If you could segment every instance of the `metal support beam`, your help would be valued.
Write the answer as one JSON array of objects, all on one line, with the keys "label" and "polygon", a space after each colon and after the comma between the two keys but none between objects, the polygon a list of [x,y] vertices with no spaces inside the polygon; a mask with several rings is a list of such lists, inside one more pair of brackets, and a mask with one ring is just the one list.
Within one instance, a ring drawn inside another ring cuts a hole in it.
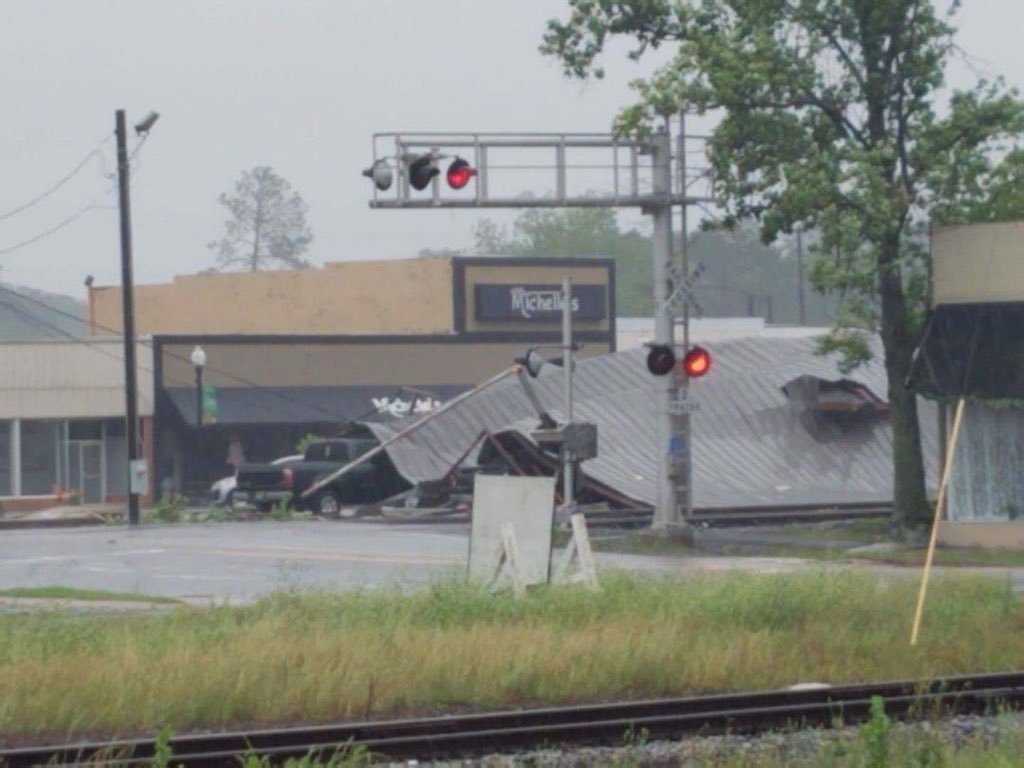
[{"label": "metal support beam", "polygon": [[[562,322],[563,340],[562,358],[563,366],[563,385],[564,423],[567,425],[573,422],[572,361],[572,278],[566,274],[563,278],[562,288],[563,300]],[[563,445],[563,498],[565,508],[571,510],[574,505],[574,457],[568,445]]]},{"label": "metal support beam", "polygon": [[[672,427],[675,445],[681,448],[681,455],[678,455],[674,467],[676,474],[675,481],[678,505],[682,506],[682,522],[687,525],[693,512],[692,479],[692,426],[690,413],[684,412],[672,416]],[[680,114],[677,160],[681,194],[686,195],[687,174],[685,122],[685,109]],[[690,276],[690,270],[688,250],[688,231],[687,206],[685,202],[680,207],[680,218],[682,275]],[[690,347],[690,302],[686,302],[682,308],[683,328],[682,355],[685,356]],[[689,379],[681,369],[677,368],[675,373],[677,388],[676,398],[688,398]]]},{"label": "metal support beam", "polygon": [[[655,308],[655,344],[674,346],[673,311],[667,300],[669,295],[668,283],[671,260],[672,212],[669,200],[671,189],[671,145],[668,133],[662,130],[654,134],[652,143],[653,193],[662,196],[662,204],[649,208],[654,220],[652,257],[653,275],[653,296]],[[672,470],[672,418],[670,414],[670,403],[675,393],[676,384],[673,374],[656,378],[656,391],[653,406],[655,410],[655,457],[657,464],[657,500],[652,525],[655,530],[666,531],[680,523]]]}]

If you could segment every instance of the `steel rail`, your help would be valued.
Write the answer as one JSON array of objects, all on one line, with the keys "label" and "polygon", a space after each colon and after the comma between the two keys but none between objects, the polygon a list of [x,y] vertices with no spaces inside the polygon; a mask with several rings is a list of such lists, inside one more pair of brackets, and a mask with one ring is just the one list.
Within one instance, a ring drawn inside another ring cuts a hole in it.
[{"label": "steel rail", "polygon": [[[835,504],[830,506],[818,504],[765,506],[761,507],[715,508],[698,509],[686,521],[692,524],[705,524],[715,527],[744,526],[797,522],[828,522],[887,517],[893,513],[891,505],[883,503],[858,503]],[[652,510],[648,508],[631,509],[612,509],[596,511],[584,511],[590,527],[647,527],[652,517]]]},{"label": "steel rail", "polygon": [[[889,717],[908,719],[955,713],[983,713],[1024,706],[1024,671],[939,678],[925,681],[901,681],[859,685],[728,694],[426,718],[267,730],[185,735],[171,739],[172,764],[192,767],[222,765],[244,755],[265,756],[274,762],[311,755],[326,758],[356,746],[391,759],[428,759],[560,745],[620,744],[631,734],[654,738],[681,738],[689,735],[731,733],[750,735],[774,730],[856,724],[869,718],[872,698],[882,697]],[[141,765],[151,763],[157,744],[150,738],[107,742],[91,742],[0,750],[0,764],[13,768],[41,765]]]}]

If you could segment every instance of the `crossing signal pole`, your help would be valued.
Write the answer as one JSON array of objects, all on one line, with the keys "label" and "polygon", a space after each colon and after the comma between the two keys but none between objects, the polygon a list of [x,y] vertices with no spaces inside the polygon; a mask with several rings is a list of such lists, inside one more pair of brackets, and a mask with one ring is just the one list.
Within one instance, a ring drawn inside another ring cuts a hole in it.
[{"label": "crossing signal pole", "polygon": [[[686,531],[692,507],[690,433],[690,414],[696,407],[687,399],[688,378],[704,375],[712,359],[704,349],[700,357],[690,357],[688,322],[693,283],[703,269],[690,270],[685,260],[685,207],[691,203],[712,202],[713,181],[709,168],[689,169],[686,164],[687,140],[682,119],[675,166],[672,157],[672,140],[667,127],[657,131],[643,144],[610,134],[566,133],[375,133],[372,163],[362,174],[373,180],[373,195],[369,203],[374,209],[632,207],[652,215],[654,227],[652,255],[655,332],[648,367],[657,377],[654,437],[657,461],[657,501],[652,527],[662,531]],[[532,195],[492,193],[502,172],[527,170],[543,175],[544,193]],[[683,266],[673,262],[672,207],[683,207]],[[682,312],[684,330],[682,346],[675,340],[675,319]],[[594,173],[603,173],[599,192],[594,194]],[[550,153],[550,161],[537,165],[537,153]],[[573,162],[573,153],[585,153],[589,159]],[[580,184],[573,174],[592,174]],[[445,175],[439,171],[442,161],[449,162]],[[602,156],[602,162],[592,160],[594,152]],[[703,185],[693,194],[689,189],[695,184]],[[650,165],[640,162],[649,155]],[[503,162],[490,162],[497,155]]]}]

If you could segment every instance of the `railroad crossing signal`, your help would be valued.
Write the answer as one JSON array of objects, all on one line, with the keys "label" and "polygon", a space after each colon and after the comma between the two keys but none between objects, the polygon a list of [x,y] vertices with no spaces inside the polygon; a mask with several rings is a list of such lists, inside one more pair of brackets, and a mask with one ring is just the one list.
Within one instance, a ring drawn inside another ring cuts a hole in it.
[{"label": "railroad crossing signal", "polygon": [[671,289],[665,303],[665,308],[673,310],[680,310],[684,306],[689,305],[694,311],[697,316],[701,316],[704,309],[693,293],[693,288],[697,280],[705,270],[704,262],[699,262],[691,271],[689,275],[684,274],[682,270],[676,265],[669,266],[669,274]]},{"label": "railroad crossing signal", "polygon": [[655,376],[663,376],[669,373],[674,368],[676,361],[675,353],[670,345],[651,345],[646,362],[648,370]]},{"label": "railroad crossing signal", "polygon": [[[703,347],[696,345],[688,350],[680,362],[681,371],[689,378],[699,378],[707,374],[712,364],[711,354]],[[674,350],[670,345],[655,344],[651,346],[647,358],[647,366],[649,371],[656,376],[665,376],[675,368],[677,360]]]},{"label": "railroad crossing signal", "polygon": [[[666,453],[670,438],[689,448],[690,431],[678,435],[668,408],[676,389],[686,386],[681,374],[703,375],[710,366],[710,358],[668,377],[675,367],[674,319],[679,306],[702,312],[691,291],[702,266],[692,275],[668,273],[672,262],[672,207],[714,201],[715,182],[712,164],[705,158],[697,168],[688,163],[688,155],[708,153],[710,137],[687,137],[682,113],[676,151],[666,125],[642,140],[633,140],[609,133],[393,132],[373,134],[373,165],[365,174],[375,183],[369,205],[375,209],[506,208],[636,208],[653,217],[652,265],[655,303],[655,345],[648,354],[648,369],[660,377],[653,400],[658,417],[653,436],[657,466],[657,498],[653,526],[660,529],[687,522],[680,517],[679,490],[672,477],[683,477],[683,510],[691,511],[689,451]],[[442,185],[438,163],[444,158],[451,162]],[[686,139],[700,141],[704,150],[689,151]],[[674,469],[673,457],[683,456],[682,467]]]},{"label": "railroad crossing signal", "polygon": [[[417,155],[411,154],[404,156],[402,162],[405,167],[405,174],[410,186],[417,191],[425,190],[440,173],[438,162],[446,156],[435,152]],[[450,189],[460,190],[466,187],[472,179],[478,175],[478,171],[465,159],[455,156],[448,168],[445,177]],[[362,175],[372,180],[378,191],[389,190],[394,180],[394,171],[386,159],[381,158],[374,161],[373,165],[363,171]]]},{"label": "railroad crossing signal", "polygon": [[439,174],[439,170],[436,165],[436,159],[431,155],[423,155],[409,162],[408,169],[408,174],[409,182],[414,189],[419,190],[425,189],[433,178]]},{"label": "railroad crossing signal", "polygon": [[709,352],[699,345],[689,349],[685,355],[682,362],[682,367],[684,372],[688,378],[700,378],[708,373],[712,364],[712,358]]},{"label": "railroad crossing signal", "polygon": [[471,167],[467,161],[457,156],[449,167],[446,176],[449,186],[453,189],[461,189],[467,185],[471,178],[477,175],[477,170]]},{"label": "railroad crossing signal", "polygon": [[378,190],[385,191],[391,187],[393,180],[393,172],[386,160],[380,159],[375,161],[371,167],[363,171],[362,175],[371,179]]}]

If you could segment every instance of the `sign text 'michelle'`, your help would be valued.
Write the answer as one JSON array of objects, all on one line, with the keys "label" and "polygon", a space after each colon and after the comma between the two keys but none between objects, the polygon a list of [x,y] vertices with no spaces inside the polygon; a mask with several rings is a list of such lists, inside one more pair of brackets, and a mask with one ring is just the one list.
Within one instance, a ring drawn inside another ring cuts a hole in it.
[{"label": "sign text 'michelle'", "polygon": [[[557,285],[499,284],[476,284],[475,289],[475,318],[480,321],[491,321],[552,322],[560,319],[563,309],[563,300],[561,287]],[[571,305],[572,316],[578,320],[600,320],[606,317],[606,290],[604,285],[579,285],[573,287]]]}]

